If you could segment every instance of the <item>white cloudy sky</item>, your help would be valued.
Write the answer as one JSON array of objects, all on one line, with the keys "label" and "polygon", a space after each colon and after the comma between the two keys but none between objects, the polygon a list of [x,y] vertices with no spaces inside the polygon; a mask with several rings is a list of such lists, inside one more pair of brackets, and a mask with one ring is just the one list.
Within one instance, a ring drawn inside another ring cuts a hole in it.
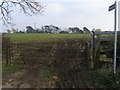
[{"label": "white cloudy sky", "polygon": [[[15,22],[16,24],[15,28],[19,28],[17,29],[21,30],[25,29],[26,26],[29,25],[33,27],[34,27],[34,23],[36,23],[36,27],[39,28],[42,26],[46,25],[50,25],[50,24],[58,26],[61,28],[75,27],[76,26],[80,28],[81,29],[85,26],[89,28],[91,31],[94,28],[99,28],[103,30],[109,31],[113,30],[114,20],[114,11],[108,12],[108,7],[114,3],[114,0],[36,0],[41,2],[46,5],[44,12],[42,16],[40,15],[29,17],[31,16],[25,16],[25,15],[21,13],[17,10],[19,8],[15,8],[15,10],[12,14],[14,24]],[[2,27],[3,31],[5,30],[5,27]]]}]

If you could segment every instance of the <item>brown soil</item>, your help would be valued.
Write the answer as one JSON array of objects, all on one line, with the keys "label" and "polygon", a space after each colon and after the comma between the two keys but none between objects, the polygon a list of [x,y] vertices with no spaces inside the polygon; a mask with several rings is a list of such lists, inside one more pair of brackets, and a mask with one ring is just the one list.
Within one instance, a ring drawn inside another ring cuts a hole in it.
[{"label": "brown soil", "polygon": [[[3,88],[58,88],[86,88],[86,86],[83,80],[82,73],[81,75],[80,70],[82,70],[86,69],[87,64],[86,53],[84,53],[85,48],[85,44],[86,45],[84,41],[74,40],[76,41],[70,40],[66,40],[68,41],[62,40],[64,41],[59,41],[59,43],[55,43],[52,47],[51,44],[48,48],[44,46],[42,49],[36,50],[32,49],[34,50],[28,51],[26,48],[26,52],[24,51],[22,51],[21,59],[19,60],[18,64],[19,64],[23,65],[23,61],[25,66],[26,65],[32,66],[31,67],[14,72],[10,74],[4,75],[3,76],[3,84],[2,82]],[[47,67],[47,68],[49,67],[47,66],[56,68],[58,70],[57,73],[54,74],[49,76],[50,77],[45,77],[40,74],[40,70]],[[26,45],[26,47],[30,46],[31,45]],[[40,45],[38,44],[37,44],[38,46]],[[35,47],[34,44],[33,47]],[[15,55],[17,53],[16,51]],[[23,45],[18,45],[21,46]],[[15,63],[16,64],[17,60]],[[41,66],[44,65],[46,66]],[[19,49],[21,49],[20,47]],[[81,43],[78,43],[79,42]],[[37,58],[34,58],[35,57]]]},{"label": "brown soil", "polygon": [[1,88],[85,88],[87,87],[84,82],[82,74],[79,71],[75,72],[77,71],[72,71],[60,72],[60,70],[58,75],[58,73],[56,74],[54,73],[53,75],[46,77],[45,77],[40,74],[40,70],[46,67],[42,67],[42,68],[39,66],[35,66],[33,67],[32,67],[28,69],[22,69],[18,71],[15,71],[14,73],[3,75],[3,78],[2,83],[3,87]]},{"label": "brown soil", "polygon": [[3,86],[1,87],[6,88],[51,88],[55,87],[54,82],[53,80],[55,79],[51,77],[53,76],[45,77],[40,74],[40,70],[43,69],[39,66],[36,66],[28,69],[22,69],[19,71],[14,72],[14,73],[3,75],[2,84]]}]

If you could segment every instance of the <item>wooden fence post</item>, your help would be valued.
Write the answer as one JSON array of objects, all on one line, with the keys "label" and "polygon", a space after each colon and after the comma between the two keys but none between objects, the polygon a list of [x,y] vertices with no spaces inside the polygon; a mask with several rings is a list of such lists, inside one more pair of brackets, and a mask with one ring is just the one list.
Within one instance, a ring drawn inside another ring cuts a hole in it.
[{"label": "wooden fence post", "polygon": [[94,51],[95,47],[95,33],[96,32],[92,31],[91,42],[91,57],[92,55],[91,60],[91,65],[92,69],[94,66],[94,62],[95,56],[94,57],[95,53],[94,55],[95,49]]},{"label": "wooden fence post", "polygon": [[91,48],[92,58],[91,65],[92,63],[92,68],[96,68],[100,66],[97,66],[101,63],[99,63],[100,59],[100,35],[95,33],[96,32],[92,32],[91,43]]},{"label": "wooden fence post", "polygon": [[90,57],[90,46],[89,42],[86,42],[86,51],[85,49],[86,55],[86,59],[87,63],[86,61],[87,67],[86,65],[87,69],[91,68],[91,64]]},{"label": "wooden fence post", "polygon": [[94,68],[99,68],[100,66],[100,36],[101,35],[97,34],[95,40],[95,44],[94,49],[95,47],[94,52]]}]

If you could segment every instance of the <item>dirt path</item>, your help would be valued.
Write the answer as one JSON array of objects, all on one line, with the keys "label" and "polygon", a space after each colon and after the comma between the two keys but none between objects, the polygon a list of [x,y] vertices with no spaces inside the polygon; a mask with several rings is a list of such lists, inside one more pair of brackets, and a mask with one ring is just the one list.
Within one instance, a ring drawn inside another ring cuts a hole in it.
[{"label": "dirt path", "polygon": [[[47,60],[45,61],[44,62],[43,60],[42,65],[52,66],[57,68],[61,70],[57,71],[57,74],[54,75],[54,74],[48,77],[45,77],[41,75],[40,71],[46,67],[38,66],[39,65],[30,68],[28,69],[21,69],[21,70],[10,74],[4,75],[3,76],[3,88],[58,88],[87,88],[84,82],[82,75],[79,71],[75,71],[72,69],[84,69],[85,66],[83,60],[84,62],[84,58],[82,58],[82,54],[78,55],[80,54],[77,53],[81,53],[80,52],[76,52],[76,47],[73,45],[71,45],[72,42],[70,41],[66,42],[65,40],[63,44],[63,42],[59,42],[58,44],[54,44],[51,50],[51,51],[43,58]],[[67,45],[69,44],[70,46]],[[80,50],[82,50],[81,48]],[[49,68],[48,66],[47,68]],[[52,57],[53,56],[55,57]]]},{"label": "dirt path", "polygon": [[2,81],[3,88],[51,88],[55,86],[53,85],[49,82],[53,81],[53,78],[49,77],[45,77],[40,74],[40,70],[43,69],[38,66],[35,67],[32,67],[32,68],[28,70],[29,69],[24,69],[10,74],[8,75],[3,75],[3,81],[2,79],[3,83]]},{"label": "dirt path", "polygon": [[83,80],[82,74],[80,72],[72,71],[64,73],[62,73],[59,75],[57,76],[60,77],[56,79],[58,79],[56,83],[55,79],[52,76],[48,77],[44,77],[40,74],[40,70],[43,69],[37,66],[35,67],[30,68],[32,69],[23,69],[21,70],[8,75],[3,75],[3,80],[2,85],[3,83],[3,88],[59,88],[57,87],[62,88],[87,88],[87,87]]},{"label": "dirt path", "polygon": [[[3,80],[2,80],[3,82],[2,82],[3,88],[87,88],[86,84],[85,84],[81,73],[77,71],[70,71],[71,69],[74,69],[74,67],[72,67],[76,65],[77,64],[72,62],[73,61],[73,59],[71,59],[71,57],[69,56],[69,54],[68,54],[69,52],[68,51],[66,52],[65,50],[61,50],[61,47],[62,49],[66,48],[69,49],[70,48],[71,49],[72,47],[67,48],[68,47],[67,43],[64,41],[64,44],[62,46],[60,45],[54,44],[51,51],[50,51],[51,54],[47,55],[48,57],[50,57],[53,55],[57,52],[57,56],[55,58],[51,58],[52,59],[52,62],[49,62],[49,65],[56,65],[57,66],[57,68],[61,68],[62,71],[58,71],[58,73],[57,76],[53,77],[54,75],[52,75],[48,77],[45,77],[40,74],[40,70],[41,70],[46,67],[38,66],[38,65],[34,67],[32,67],[28,69],[21,69],[21,70],[14,72],[10,74],[7,74],[7,75],[3,75]],[[58,50],[61,50],[61,53],[57,52],[57,48],[59,48]],[[61,53],[64,53],[65,55],[61,56]],[[65,55],[68,55],[69,58],[66,57]],[[59,59],[56,60],[55,58],[58,58],[59,57]],[[48,61],[44,63],[48,63]],[[64,59],[63,59],[63,56],[64,56]],[[67,60],[67,59],[70,59],[70,60]],[[66,70],[68,70],[67,72]],[[66,61],[65,61],[66,58]],[[68,63],[68,62],[70,62]],[[75,64],[73,65],[73,64]],[[62,72],[62,71],[64,71]],[[70,54],[71,55],[71,54]],[[70,61],[71,60],[71,61]],[[46,65],[46,64],[45,64]],[[48,68],[48,67],[47,67]]]}]

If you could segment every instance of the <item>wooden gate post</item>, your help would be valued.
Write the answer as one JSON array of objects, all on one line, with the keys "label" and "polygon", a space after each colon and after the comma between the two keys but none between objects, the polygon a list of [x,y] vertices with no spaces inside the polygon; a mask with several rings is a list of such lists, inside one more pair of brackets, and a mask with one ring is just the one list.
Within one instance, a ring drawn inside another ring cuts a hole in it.
[{"label": "wooden gate post", "polygon": [[90,46],[89,42],[86,42],[85,52],[86,54],[86,65],[87,63],[86,67],[87,69],[91,68],[91,64],[90,57]]},{"label": "wooden gate post", "polygon": [[91,50],[92,56],[91,60],[92,58],[91,65],[92,63],[92,68],[96,68],[99,67],[98,64],[100,60],[100,35],[95,33],[96,32],[92,31],[91,44]]},{"label": "wooden gate post", "polygon": [[91,66],[93,69],[94,65],[94,58],[95,60],[94,56],[95,54],[94,53],[95,49],[94,51],[95,47],[95,32],[93,31],[90,33],[92,34],[91,39],[91,57],[92,55],[91,60]]},{"label": "wooden gate post", "polygon": [[94,68],[99,68],[100,66],[100,35],[98,34],[96,34],[95,43],[94,49],[95,47],[94,52]]}]

